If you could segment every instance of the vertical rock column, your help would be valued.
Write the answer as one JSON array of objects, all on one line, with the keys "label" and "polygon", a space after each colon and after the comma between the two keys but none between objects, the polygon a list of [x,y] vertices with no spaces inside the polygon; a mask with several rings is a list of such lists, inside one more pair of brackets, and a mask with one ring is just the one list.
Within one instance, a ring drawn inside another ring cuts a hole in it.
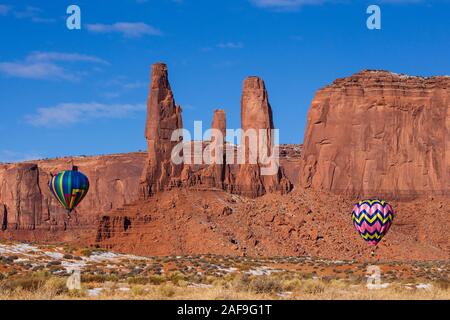
[{"label": "vertical rock column", "polygon": [[162,63],[152,64],[151,73],[151,79],[149,96],[147,100],[147,116],[145,134],[148,145],[148,156],[141,180],[141,197],[145,199],[155,193],[179,184],[179,179],[182,168],[182,164],[174,164],[171,160],[172,149],[182,140],[181,136],[178,141],[171,141],[173,131],[183,127],[182,123],[181,108],[176,105],[168,79],[167,66]]},{"label": "vertical rock column", "polygon": [[[279,169],[272,175],[261,175],[261,168],[267,165],[261,165],[262,156],[272,156],[272,149],[273,143],[272,130],[274,127],[271,107],[269,103],[267,91],[263,80],[257,77],[249,77],[243,81],[243,91],[241,99],[241,126],[243,133],[241,140],[241,151],[245,156],[245,163],[241,164],[237,178],[235,192],[250,197],[257,197],[269,192],[281,190],[288,192],[291,188],[290,184]],[[252,128],[256,136],[256,146],[254,139],[249,138],[249,132]],[[256,159],[256,163],[250,162],[251,148]],[[266,136],[266,141],[262,140],[260,133]]]},{"label": "vertical rock column", "polygon": [[226,125],[226,115],[224,110],[219,109],[214,111],[214,114],[211,129],[213,129],[211,136],[211,141],[208,147],[210,160],[209,165],[205,170],[205,172],[202,176],[202,184],[215,188],[224,189],[225,171],[225,147]]}]

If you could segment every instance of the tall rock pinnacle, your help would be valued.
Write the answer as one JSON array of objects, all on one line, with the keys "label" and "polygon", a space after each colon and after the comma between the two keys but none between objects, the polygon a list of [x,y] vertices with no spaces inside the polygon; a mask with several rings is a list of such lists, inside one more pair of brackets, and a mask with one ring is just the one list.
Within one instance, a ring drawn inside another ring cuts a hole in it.
[{"label": "tall rock pinnacle", "polygon": [[214,114],[211,128],[214,129],[218,130],[222,133],[222,137],[225,138],[226,134],[226,115],[225,111],[221,109],[218,109],[214,111]]},{"label": "tall rock pinnacle", "polygon": [[[267,91],[263,80],[257,77],[247,77],[243,83],[243,91],[241,99],[241,127],[244,132],[241,141],[241,150],[245,158],[245,163],[240,166],[239,173],[236,179],[236,192],[249,197],[257,197],[271,191],[283,190],[287,192],[291,189],[290,185],[283,176],[278,167],[272,175],[261,175],[261,168],[267,166],[267,163],[262,164],[262,158],[272,156],[273,139],[272,132],[274,128],[271,105],[269,103]],[[248,134],[253,129],[256,136],[256,144],[249,138]],[[280,181],[284,184],[288,183],[289,187],[285,186],[281,188]],[[252,156],[256,158],[256,163],[250,160]],[[265,135],[266,139],[261,138]]]},{"label": "tall rock pinnacle", "polygon": [[226,123],[226,115],[224,110],[220,109],[214,111],[214,114],[211,129],[213,129],[211,136],[211,141],[208,147],[209,150],[210,164],[205,170],[201,178],[202,183],[210,187],[222,189],[224,188],[226,168],[225,149]]},{"label": "tall rock pinnacle", "polygon": [[161,191],[177,183],[176,180],[180,175],[182,169],[182,165],[175,165],[171,160],[171,156],[172,150],[182,137],[177,141],[171,141],[173,131],[183,127],[182,123],[181,108],[176,105],[168,79],[167,65],[162,63],[155,63],[151,69],[151,79],[149,96],[147,100],[147,116],[145,134],[148,145],[148,158],[141,179],[141,197],[146,198],[156,192]]}]

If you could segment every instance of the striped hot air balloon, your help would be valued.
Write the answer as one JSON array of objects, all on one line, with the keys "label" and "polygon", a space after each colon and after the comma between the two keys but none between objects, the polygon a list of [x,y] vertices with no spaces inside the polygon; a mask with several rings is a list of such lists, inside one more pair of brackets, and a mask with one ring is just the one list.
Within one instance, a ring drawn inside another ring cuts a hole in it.
[{"label": "striped hot air balloon", "polygon": [[355,227],[358,232],[362,237],[365,240],[371,245],[376,246],[390,229],[394,218],[394,212],[391,206],[386,201],[380,200],[362,200],[354,205],[352,213],[352,220]]},{"label": "striped hot air balloon", "polygon": [[73,211],[79,204],[84,198],[87,194],[89,189],[89,182],[88,178],[75,167],[72,170],[62,171],[53,176],[49,182],[49,187],[54,196],[59,202],[69,213]]}]

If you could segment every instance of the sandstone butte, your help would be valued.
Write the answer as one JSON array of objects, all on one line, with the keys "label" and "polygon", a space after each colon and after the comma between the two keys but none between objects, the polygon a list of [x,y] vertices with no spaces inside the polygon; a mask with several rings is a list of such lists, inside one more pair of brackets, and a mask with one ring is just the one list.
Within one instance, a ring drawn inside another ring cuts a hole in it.
[{"label": "sandstone butte", "polygon": [[[383,197],[392,203],[396,212],[396,219],[390,232],[376,249],[376,259],[405,260],[450,259],[448,231],[450,224],[450,132],[450,77],[419,77],[400,75],[384,71],[366,70],[336,81],[317,92],[309,110],[304,145],[280,145],[280,169],[272,176],[260,176],[261,163],[239,165],[222,160],[208,164],[175,165],[170,158],[172,147],[179,141],[171,141],[172,130],[183,128],[181,107],[176,105],[165,64],[159,63],[152,66],[145,135],[149,152],[88,157],[71,157],[14,164],[0,164],[0,239],[51,242],[66,242],[147,255],[217,254],[259,256],[311,255],[334,259],[372,259],[371,250],[356,233],[351,224],[350,213],[353,203],[361,197]],[[47,184],[51,173],[70,168],[73,164],[89,176],[91,183],[90,193],[70,219],[51,196]],[[241,106],[242,128],[270,130],[274,127],[272,111],[264,81],[256,76],[244,79]],[[226,115],[224,110],[215,110],[211,127],[226,132]],[[223,137],[213,137],[207,142],[187,142],[194,148],[196,143],[201,143],[200,150],[212,145],[222,145]],[[211,148],[211,157],[219,159],[224,148],[236,147],[226,144],[221,148]]]}]

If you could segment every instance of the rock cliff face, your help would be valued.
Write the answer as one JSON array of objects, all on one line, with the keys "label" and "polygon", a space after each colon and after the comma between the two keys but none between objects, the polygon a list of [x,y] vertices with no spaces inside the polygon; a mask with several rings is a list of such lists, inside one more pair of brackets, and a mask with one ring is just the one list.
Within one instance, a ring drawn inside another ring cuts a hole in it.
[{"label": "rock cliff face", "polygon": [[2,174],[3,178],[1,179],[0,193],[3,204],[2,209],[2,227],[5,229],[20,229],[33,230],[37,222],[41,220],[43,212],[42,207],[42,196],[39,184],[39,172],[37,164],[20,164],[6,171]]},{"label": "rock cliff face", "polygon": [[171,160],[171,154],[174,147],[182,138],[172,141],[172,133],[178,129],[182,129],[182,125],[181,108],[175,104],[175,102],[168,78],[167,66],[162,63],[153,64],[151,70],[150,90],[147,102],[147,118],[145,131],[148,147],[148,155],[146,164],[141,181],[141,195],[144,199],[157,192],[162,191],[171,186],[178,186],[182,169],[182,165],[175,165]]},{"label": "rock cliff face", "polygon": [[446,217],[449,213],[441,209],[450,206],[450,199],[444,198],[424,202],[420,200],[403,202],[397,201],[391,202],[396,211],[396,220],[388,234],[377,247],[375,258],[371,256],[372,249],[355,231],[351,222],[350,212],[355,199],[321,191],[297,189],[286,195],[270,194],[254,199],[221,191],[205,190],[201,192],[190,189],[173,190],[159,193],[145,202],[140,202],[126,207],[122,210],[114,210],[103,217],[96,233],[96,244],[101,247],[117,251],[147,255],[179,255],[212,254],[248,256],[315,256],[341,260],[356,259],[365,261],[388,260],[445,260],[450,258],[448,237],[444,236],[450,226],[450,221]]},{"label": "rock cliff face", "polygon": [[[132,202],[138,198],[139,192],[139,178],[142,172],[146,155],[142,153],[135,153],[131,154],[78,158],[67,158],[36,161],[35,163],[9,164],[0,165],[0,231],[0,238],[5,237],[33,239],[51,239],[51,231],[63,231],[72,227],[93,228],[96,224],[98,215]],[[50,178],[50,173],[54,173],[71,168],[72,164],[78,165],[80,171],[88,175],[91,186],[88,195],[73,214],[73,218],[69,220],[66,213],[52,196],[47,185]],[[21,231],[20,235],[14,235],[15,231]],[[22,231],[32,231],[27,233]]]},{"label": "rock cliff face", "polygon": [[381,196],[391,198],[408,198],[424,195],[436,195],[449,194],[450,186],[450,151],[448,143],[450,139],[450,77],[436,77],[426,78],[398,75],[383,71],[363,71],[352,76],[337,80],[331,85],[319,90],[313,101],[309,112],[299,181],[302,186],[344,194],[368,197]]}]

